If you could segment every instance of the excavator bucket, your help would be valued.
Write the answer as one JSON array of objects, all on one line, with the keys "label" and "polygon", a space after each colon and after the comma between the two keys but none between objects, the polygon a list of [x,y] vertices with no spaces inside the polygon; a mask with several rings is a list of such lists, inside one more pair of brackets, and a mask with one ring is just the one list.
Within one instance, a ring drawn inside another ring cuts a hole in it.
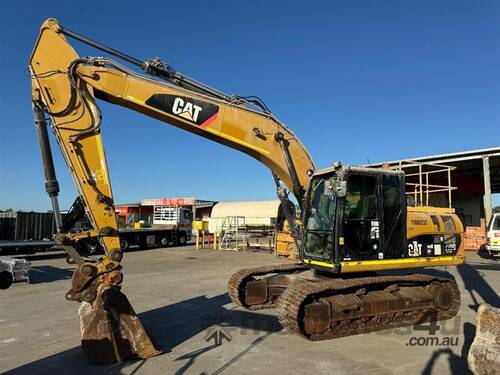
[{"label": "excavator bucket", "polygon": [[81,344],[83,352],[93,362],[97,364],[111,364],[132,359],[154,357],[162,352],[157,345],[149,336],[125,295],[117,287],[107,286],[97,293],[97,297],[92,303],[82,302],[79,311],[81,334]]}]

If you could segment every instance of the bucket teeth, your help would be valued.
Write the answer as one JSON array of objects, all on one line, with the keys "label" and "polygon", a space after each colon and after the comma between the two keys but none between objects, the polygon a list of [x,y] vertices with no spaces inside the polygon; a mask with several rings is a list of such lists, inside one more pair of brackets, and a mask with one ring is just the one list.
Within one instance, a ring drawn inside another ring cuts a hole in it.
[{"label": "bucket teeth", "polygon": [[126,296],[116,286],[107,286],[99,291],[96,298],[92,303],[82,302],[79,311],[81,334],[81,344],[83,352],[93,362],[99,364],[110,364],[137,358],[148,358],[162,353],[157,345],[150,337],[132,307]]}]

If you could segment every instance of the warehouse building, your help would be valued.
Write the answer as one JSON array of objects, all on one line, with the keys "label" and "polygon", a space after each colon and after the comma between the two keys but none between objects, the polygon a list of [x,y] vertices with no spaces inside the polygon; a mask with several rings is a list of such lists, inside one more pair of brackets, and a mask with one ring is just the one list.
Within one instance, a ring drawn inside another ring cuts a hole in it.
[{"label": "warehouse building", "polygon": [[[371,167],[382,167],[386,165],[391,167],[408,166],[403,169],[407,174],[416,173],[419,163],[445,168],[450,167],[450,185],[454,187],[451,191],[452,206],[456,209],[456,213],[460,216],[465,226],[484,228],[491,218],[493,206],[492,195],[500,193],[500,147],[484,149],[414,158],[410,160],[406,159],[378,163],[369,165]],[[431,204],[441,205],[447,199],[443,199],[444,192],[432,198]],[[433,185],[443,184],[447,176],[438,176]],[[412,170],[412,162],[415,162]]]}]

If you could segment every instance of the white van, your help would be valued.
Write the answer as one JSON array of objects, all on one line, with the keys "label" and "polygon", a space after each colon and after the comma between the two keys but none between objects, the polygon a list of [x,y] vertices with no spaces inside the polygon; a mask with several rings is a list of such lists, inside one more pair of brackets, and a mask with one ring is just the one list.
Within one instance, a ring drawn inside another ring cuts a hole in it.
[{"label": "white van", "polygon": [[500,257],[500,213],[495,213],[492,217],[490,222],[488,226],[486,236],[487,236],[486,249],[491,255],[496,257]]}]

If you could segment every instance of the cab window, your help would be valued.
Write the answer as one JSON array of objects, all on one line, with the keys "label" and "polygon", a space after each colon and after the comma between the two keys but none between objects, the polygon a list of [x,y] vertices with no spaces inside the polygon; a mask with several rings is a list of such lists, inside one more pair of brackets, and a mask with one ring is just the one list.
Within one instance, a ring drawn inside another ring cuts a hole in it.
[{"label": "cab window", "polygon": [[347,191],[345,205],[344,218],[347,220],[369,220],[377,218],[376,195],[376,180],[373,176],[353,175],[348,179],[347,186]]},{"label": "cab window", "polygon": [[[306,226],[308,230],[333,230],[335,207],[335,200],[333,195],[325,194],[325,185],[326,179],[319,179],[313,180],[309,200],[307,224]],[[331,178],[329,183],[333,183],[333,178]]]},{"label": "cab window", "polygon": [[326,260],[330,259],[333,253],[334,243],[334,237],[333,232],[335,221],[335,212],[336,200],[331,188],[335,181],[335,175],[331,176],[314,178],[311,183],[311,189],[309,193],[309,199],[307,207],[306,218],[305,255],[318,259]]},{"label": "cab window", "polygon": [[383,175],[383,204],[385,228],[385,233],[386,239],[389,235],[389,233],[400,210],[399,178],[399,176],[387,175]]},{"label": "cab window", "polygon": [[500,216],[496,215],[494,216],[493,217],[492,222],[490,226],[490,230],[500,230]]}]

